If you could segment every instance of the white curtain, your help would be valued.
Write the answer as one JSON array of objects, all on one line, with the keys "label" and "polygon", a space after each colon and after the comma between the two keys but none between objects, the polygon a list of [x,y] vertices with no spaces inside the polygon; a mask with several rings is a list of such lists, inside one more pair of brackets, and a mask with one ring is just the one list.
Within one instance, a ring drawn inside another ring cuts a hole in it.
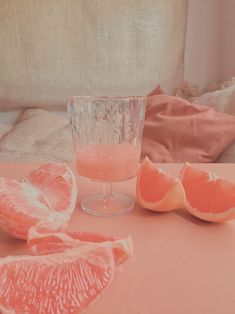
[{"label": "white curtain", "polygon": [[173,93],[183,79],[183,65],[187,8],[187,0],[75,0],[0,0],[0,107],[49,107],[64,106],[69,95],[110,95],[145,94],[154,88],[156,84],[161,83],[166,91]]}]

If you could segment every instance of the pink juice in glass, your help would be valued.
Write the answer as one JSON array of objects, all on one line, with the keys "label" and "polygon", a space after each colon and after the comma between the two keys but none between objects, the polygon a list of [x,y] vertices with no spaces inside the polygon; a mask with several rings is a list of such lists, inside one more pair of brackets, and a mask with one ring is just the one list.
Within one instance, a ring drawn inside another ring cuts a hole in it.
[{"label": "pink juice in glass", "polygon": [[80,176],[103,182],[108,182],[123,181],[136,176],[138,168],[138,164],[140,156],[141,150],[140,146],[135,146],[130,143],[122,143],[120,144],[98,144],[90,145],[80,149],[81,148],[77,147],[76,152],[76,165],[77,171]]}]

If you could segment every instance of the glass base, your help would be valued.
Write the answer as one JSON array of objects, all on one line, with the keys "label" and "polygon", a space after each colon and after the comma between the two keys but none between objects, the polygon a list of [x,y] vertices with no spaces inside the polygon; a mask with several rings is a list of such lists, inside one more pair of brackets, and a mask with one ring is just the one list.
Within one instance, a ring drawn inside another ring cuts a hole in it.
[{"label": "glass base", "polygon": [[125,215],[129,213],[134,207],[135,203],[135,200],[130,196],[123,194],[118,193],[114,193],[109,197],[105,197],[104,195],[100,194],[93,195],[89,195],[85,197],[81,200],[81,209],[85,212],[89,214],[94,216],[107,217],[112,217]]}]

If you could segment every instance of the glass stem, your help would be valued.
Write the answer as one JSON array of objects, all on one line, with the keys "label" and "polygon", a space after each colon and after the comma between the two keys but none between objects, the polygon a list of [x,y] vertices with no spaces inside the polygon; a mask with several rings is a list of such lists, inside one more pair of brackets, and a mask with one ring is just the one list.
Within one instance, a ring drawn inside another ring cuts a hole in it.
[{"label": "glass stem", "polygon": [[108,199],[112,198],[112,182],[106,182],[104,183],[103,184],[103,194],[105,199]]}]

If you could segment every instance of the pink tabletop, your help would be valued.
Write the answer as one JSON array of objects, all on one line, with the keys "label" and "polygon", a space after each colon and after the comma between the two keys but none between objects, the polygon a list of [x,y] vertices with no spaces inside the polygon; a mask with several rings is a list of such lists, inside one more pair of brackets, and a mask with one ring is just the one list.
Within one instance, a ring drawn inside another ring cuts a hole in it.
[{"label": "pink tabletop", "polygon": [[[132,235],[134,246],[134,256],[126,263],[116,268],[116,275],[109,289],[83,313],[90,314],[204,314],[235,314],[235,222],[216,224],[203,222],[191,216],[183,210],[177,210],[171,213],[159,214],[145,210],[136,205],[134,209],[129,215],[117,218],[96,218],[83,213],[78,206],[71,221],[70,229],[93,231],[121,236]],[[1,256],[19,254],[26,251],[25,242],[11,239],[0,233],[0,250]],[[0,176],[5,176],[13,178],[20,178],[27,174],[35,165],[31,164],[11,164],[1,163],[0,168]],[[200,164],[199,167],[216,173],[235,182],[235,164]],[[98,188],[86,182],[79,183],[79,197]],[[135,189],[134,180],[127,182],[123,186],[117,185],[116,189],[125,191],[133,194]],[[177,173],[181,165],[175,164],[165,164],[160,166],[173,174]]]}]

